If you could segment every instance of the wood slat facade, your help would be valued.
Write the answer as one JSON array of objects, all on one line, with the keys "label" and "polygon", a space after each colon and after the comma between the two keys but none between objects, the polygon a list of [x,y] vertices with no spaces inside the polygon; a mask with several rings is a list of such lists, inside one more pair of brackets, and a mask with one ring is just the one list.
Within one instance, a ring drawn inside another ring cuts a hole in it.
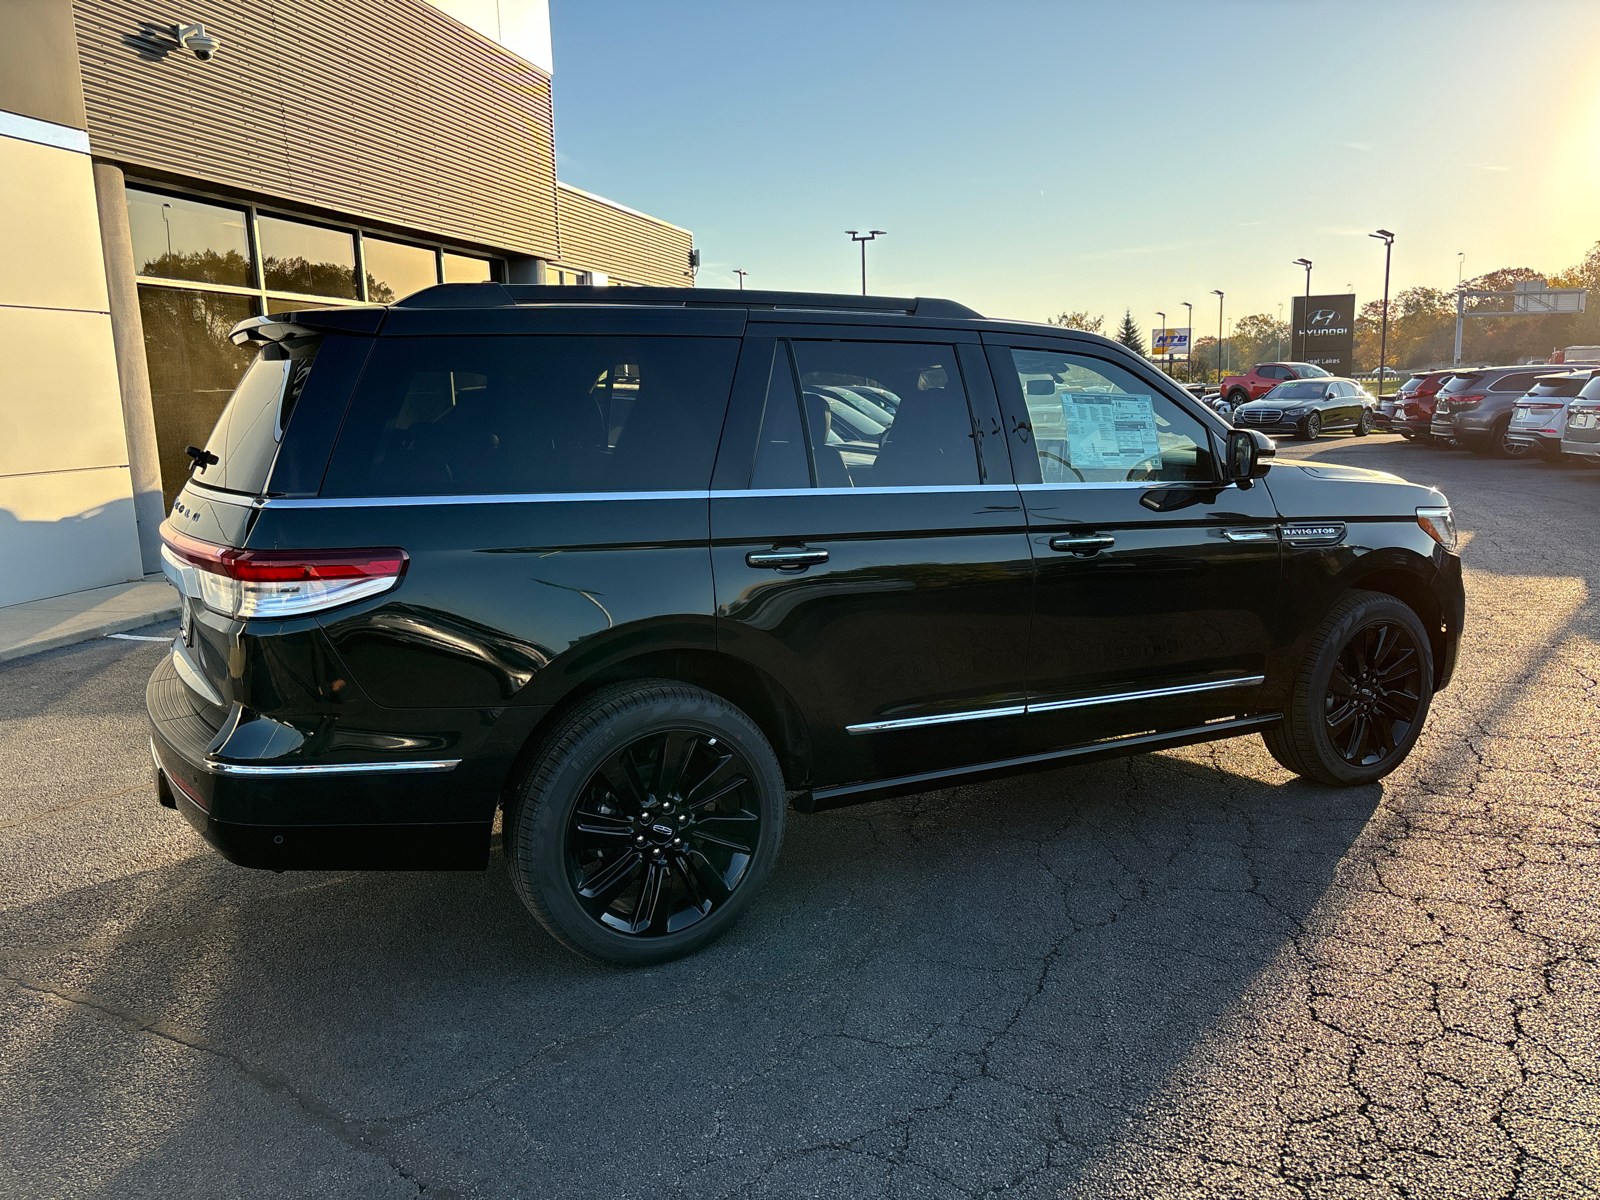
[{"label": "wood slat facade", "polygon": [[182,17],[222,40],[215,58],[207,63],[163,40],[155,22],[175,13],[126,0],[76,0],[75,7],[91,152],[134,176],[209,184],[230,191],[503,254],[557,257],[555,160],[550,79],[541,70],[420,0],[204,0],[184,6]]},{"label": "wood slat facade", "polygon": [[578,269],[603,271],[617,280],[649,286],[683,287],[692,285],[687,258],[694,241],[691,232],[564,184],[557,185],[561,262]]}]

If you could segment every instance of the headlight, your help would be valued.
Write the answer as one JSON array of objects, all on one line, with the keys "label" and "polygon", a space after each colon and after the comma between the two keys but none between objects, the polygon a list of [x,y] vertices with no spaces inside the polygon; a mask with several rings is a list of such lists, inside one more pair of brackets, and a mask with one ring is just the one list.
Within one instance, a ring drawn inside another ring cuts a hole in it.
[{"label": "headlight", "polygon": [[1457,531],[1451,506],[1418,507],[1415,511],[1418,525],[1437,542],[1449,550],[1454,550],[1457,544]]},{"label": "headlight", "polygon": [[1308,409],[1307,405],[1302,404],[1285,408],[1282,415],[1291,417],[1304,415]]}]

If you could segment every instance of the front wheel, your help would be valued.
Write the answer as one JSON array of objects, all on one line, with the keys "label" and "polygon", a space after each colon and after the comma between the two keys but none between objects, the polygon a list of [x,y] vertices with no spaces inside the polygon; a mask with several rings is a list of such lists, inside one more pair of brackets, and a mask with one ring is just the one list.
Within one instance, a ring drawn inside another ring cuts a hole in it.
[{"label": "front wheel", "polygon": [[1413,610],[1392,595],[1354,590],[1338,600],[1313,637],[1295,679],[1283,722],[1262,734],[1267,747],[1279,764],[1300,775],[1335,787],[1369,784],[1389,774],[1405,759],[1420,734],[1431,702],[1433,674],[1432,649],[1424,626]]},{"label": "front wheel", "polygon": [[550,736],[507,807],[506,840],[513,884],[526,905],[557,941],[586,956],[623,965],[661,963],[694,952],[727,930],[751,904],[773,867],[783,835],[785,790],[777,760],[759,727],[734,705],[700,688],[665,680],[645,680],[602,689],[572,712]]},{"label": "front wheel", "polygon": [[1320,436],[1322,425],[1320,414],[1314,412],[1305,418],[1301,426],[1300,434],[1301,440],[1314,441]]},{"label": "front wheel", "polygon": [[1225,402],[1235,408],[1251,400],[1251,396],[1247,392],[1241,389],[1235,389],[1228,394]]}]

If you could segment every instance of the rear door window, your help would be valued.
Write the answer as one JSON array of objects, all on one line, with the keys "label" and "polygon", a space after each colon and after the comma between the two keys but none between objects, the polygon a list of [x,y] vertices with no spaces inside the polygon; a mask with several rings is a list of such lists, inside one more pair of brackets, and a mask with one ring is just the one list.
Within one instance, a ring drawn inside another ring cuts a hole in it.
[{"label": "rear door window", "polygon": [[782,378],[786,355],[779,348],[754,486],[773,486],[768,480],[784,457],[778,442],[789,422],[772,398],[799,395],[799,424],[812,486],[860,488],[975,485],[981,481],[971,416],[953,345],[827,341],[793,341],[793,378]]},{"label": "rear door window", "polygon": [[260,351],[235,388],[204,447],[205,455],[195,466],[191,477],[197,482],[223,490],[258,495],[263,492],[290,417],[312,367],[320,337],[311,336],[268,345]]},{"label": "rear door window", "polygon": [[469,495],[700,490],[708,487],[740,342],[734,338],[530,336],[380,339],[362,379],[331,459],[322,496]]}]

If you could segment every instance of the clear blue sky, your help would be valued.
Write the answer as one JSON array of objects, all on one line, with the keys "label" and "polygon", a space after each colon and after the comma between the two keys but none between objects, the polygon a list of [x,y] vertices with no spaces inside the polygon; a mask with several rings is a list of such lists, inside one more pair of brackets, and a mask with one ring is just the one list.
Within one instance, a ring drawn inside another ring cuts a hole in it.
[{"label": "clear blue sky", "polygon": [[558,166],[562,179],[692,229],[703,254],[702,286],[735,286],[734,267],[749,270],[748,287],[858,291],[858,253],[843,230],[888,230],[868,251],[872,292],[951,296],[992,315],[1034,319],[1077,308],[1118,320],[1126,307],[1146,329],[1159,308],[1177,325],[1191,300],[1201,332],[1216,328],[1216,287],[1227,291],[1227,315],[1273,311],[1304,285],[1295,257],[1314,259],[1313,291],[1381,294],[1382,247],[1364,234],[1381,226],[1397,232],[1393,286],[1454,286],[1460,250],[1469,276],[1504,265],[1562,270],[1600,238],[1600,0],[1187,3],[679,3],[552,0]]}]

